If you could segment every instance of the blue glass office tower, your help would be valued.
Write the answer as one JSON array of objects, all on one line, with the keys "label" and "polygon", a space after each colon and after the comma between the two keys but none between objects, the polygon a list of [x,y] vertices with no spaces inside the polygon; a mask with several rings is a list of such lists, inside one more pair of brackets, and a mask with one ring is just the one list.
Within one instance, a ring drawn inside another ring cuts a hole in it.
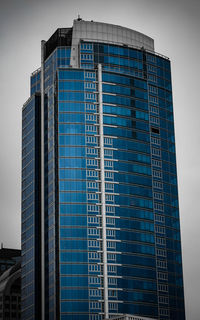
[{"label": "blue glass office tower", "polygon": [[72,28],[59,28],[47,42],[42,41],[41,67],[31,75],[31,97],[23,106],[22,158],[22,319],[102,320],[126,313],[161,320],[185,320],[177,182],[170,63],[169,59],[155,52],[153,40],[145,35],[129,29],[113,25],[76,19]]}]

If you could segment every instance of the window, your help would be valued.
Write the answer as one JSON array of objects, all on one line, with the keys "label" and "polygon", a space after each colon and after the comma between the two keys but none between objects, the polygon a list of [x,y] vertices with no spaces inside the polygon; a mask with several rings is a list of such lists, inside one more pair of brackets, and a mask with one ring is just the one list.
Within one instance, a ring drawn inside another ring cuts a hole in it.
[{"label": "window", "polygon": [[[116,254],[112,253],[108,253],[107,256],[108,261],[109,260],[116,261]],[[110,279],[112,279],[111,277]],[[115,278],[115,280],[116,280],[116,279]]]},{"label": "window", "polygon": [[114,175],[113,172],[107,171],[105,171],[105,178],[113,179]]},{"label": "window", "polygon": [[148,80],[149,80],[155,83],[157,82],[157,77],[155,75],[149,74],[148,75]]},{"label": "window", "polygon": [[89,277],[89,284],[100,284],[100,278],[96,277]]},{"label": "window", "polygon": [[96,105],[94,104],[87,103],[85,104],[86,110],[87,111],[92,111],[96,112]]},{"label": "window", "polygon": [[87,177],[98,177],[98,171],[92,170],[87,170]]},{"label": "window", "polygon": [[151,127],[151,132],[157,134],[161,133],[159,132],[161,131],[157,128]]},{"label": "window", "polygon": [[100,257],[98,252],[90,252],[89,251],[88,256],[89,259],[98,260]]},{"label": "window", "polygon": [[95,123],[97,119],[96,115],[92,114],[86,114],[85,117],[86,121],[95,121]]},{"label": "window", "polygon": [[102,320],[102,315],[92,314],[90,314],[89,319],[90,320]]},{"label": "window", "polygon": [[97,155],[97,152],[98,150],[94,148],[86,148],[86,151],[87,155]]},{"label": "window", "polygon": [[152,155],[155,156],[160,157],[161,155],[161,150],[157,148],[152,147],[151,150]]},{"label": "window", "polygon": [[107,268],[108,272],[116,272],[117,270],[117,266],[115,265],[108,265]]},{"label": "window", "polygon": [[115,231],[116,230],[108,229],[106,231],[107,236],[111,237],[115,237]]},{"label": "window", "polygon": [[165,223],[165,217],[161,215],[155,214],[155,221],[163,223]]},{"label": "window", "polygon": [[99,246],[99,241],[95,240],[89,240],[88,242],[88,246],[91,248],[99,248],[100,244]]},{"label": "window", "polygon": [[169,314],[169,310],[168,309],[160,308],[159,309],[159,314],[163,316],[168,316]]},{"label": "window", "polygon": [[108,194],[105,195],[105,200],[110,202],[114,202],[114,195]]},{"label": "window", "polygon": [[163,189],[163,183],[158,181],[153,181],[153,187],[159,189]]},{"label": "window", "polygon": [[164,205],[160,203],[154,203],[154,208],[155,210],[163,212],[164,210]]},{"label": "window", "polygon": [[104,163],[105,167],[113,168],[113,161],[107,160],[105,160]]},{"label": "window", "polygon": [[156,244],[162,245],[166,245],[166,239],[165,238],[157,237],[156,238]]},{"label": "window", "polygon": [[90,264],[88,265],[89,271],[92,271],[96,272],[100,271],[100,266],[97,264]]},{"label": "window", "polygon": [[160,139],[155,137],[151,136],[151,143],[158,145],[160,145]]},{"label": "window", "polygon": [[86,136],[86,143],[96,144],[97,142],[97,137],[93,136]]},{"label": "window", "polygon": [[158,284],[158,291],[167,292],[168,292],[168,285],[162,284]]},{"label": "window", "polygon": [[156,57],[152,55],[147,54],[147,61],[155,63],[156,61]]},{"label": "window", "polygon": [[92,297],[90,296],[95,297],[97,296],[98,297],[102,296],[101,295],[101,291],[98,289],[89,289],[89,296]]},{"label": "window", "polygon": [[85,71],[84,76],[85,74],[85,79],[90,78],[88,79],[92,78],[95,79],[96,77],[96,76],[95,72],[91,72]]},{"label": "window", "polygon": [[105,189],[108,190],[113,191],[114,189],[114,184],[112,183],[105,183]]},{"label": "window", "polygon": [[167,268],[167,264],[166,261],[161,260],[157,260],[157,267],[165,269]]},{"label": "window", "polygon": [[150,106],[150,112],[151,112],[158,115],[159,114],[159,110],[158,107],[152,106]]},{"label": "window", "polygon": [[99,210],[99,206],[95,205],[88,205],[87,208],[88,212],[97,212],[98,214]]},{"label": "window", "polygon": [[84,60],[92,61],[93,59],[93,54],[81,54],[81,59]]},{"label": "window", "polygon": [[160,160],[158,160],[152,159],[152,166],[159,167],[160,167],[160,169],[162,164]]},{"label": "window", "polygon": [[86,132],[95,132],[96,134],[97,130],[97,126],[93,125],[86,125]]},{"label": "window", "polygon": [[118,304],[116,303],[109,303],[109,310],[117,311],[118,309]]},{"label": "window", "polygon": [[99,222],[99,218],[95,216],[88,216],[88,223],[94,224],[98,224]]},{"label": "window", "polygon": [[87,166],[97,166],[98,165],[98,161],[95,159],[87,159],[86,162]]},{"label": "window", "polygon": [[104,155],[107,156],[113,156],[113,150],[109,149],[104,149]]},{"label": "window", "polygon": [[163,200],[163,194],[161,193],[155,192],[153,193],[154,199],[160,200]]},{"label": "window", "polygon": [[106,206],[106,213],[115,213],[115,207],[113,206]]},{"label": "window", "polygon": [[89,181],[88,183],[87,181],[87,188],[90,189],[98,189],[98,183],[97,182],[93,182]]},{"label": "window", "polygon": [[158,97],[154,96],[151,96],[150,94],[149,99],[150,103],[158,104]]},{"label": "window", "polygon": [[159,226],[155,226],[155,231],[156,233],[165,234],[165,227]]},{"label": "window", "polygon": [[117,278],[111,277],[113,278],[108,278],[108,284],[113,285],[117,285]]},{"label": "window", "polygon": [[104,145],[108,145],[112,146],[113,144],[113,139],[112,138],[104,137]]},{"label": "window", "polygon": [[93,82],[87,82],[83,83],[85,84],[85,89],[96,89],[96,84]]},{"label": "window", "polygon": [[87,196],[87,200],[99,200],[99,194],[93,193],[88,193]]},{"label": "window", "polygon": [[[83,61],[81,61],[81,68],[83,68],[87,69],[85,68],[89,69],[89,68],[93,69],[93,66],[91,62],[89,61],[87,61],[87,63],[83,63]],[[75,59],[75,58],[74,57],[74,59]],[[89,62],[90,63],[88,63],[88,62]]]},{"label": "window", "polygon": [[[101,303],[99,302],[90,302],[90,309],[101,309]],[[99,281],[98,283],[100,283]]]},{"label": "window", "polygon": [[108,297],[117,297],[117,291],[115,290],[108,290]]},{"label": "window", "polygon": [[96,101],[96,94],[95,93],[85,92],[85,99],[88,100],[92,100]]},{"label": "window", "polygon": [[107,248],[117,249],[116,248],[116,242],[112,241],[107,241]]},{"label": "window", "polygon": [[162,249],[158,249],[157,247],[156,251],[156,255],[162,257],[166,257],[166,250]]},{"label": "window", "polygon": [[88,235],[99,235],[99,229],[95,228],[88,228]]},{"label": "window", "polygon": [[157,73],[157,68],[156,67],[152,65],[148,65],[147,67],[148,71],[155,73]]},{"label": "window", "polygon": [[115,225],[115,219],[113,218],[106,218],[106,223],[111,225]]},{"label": "window", "polygon": [[153,172],[153,177],[160,178],[162,178],[162,172],[158,170],[154,170],[153,168],[152,174]]},{"label": "window", "polygon": [[159,272],[158,273],[158,279],[161,280],[166,280],[167,282],[168,278],[168,274],[167,273]]},{"label": "window", "polygon": [[169,298],[165,296],[159,296],[159,303],[166,304],[170,303],[169,302]]},{"label": "window", "polygon": [[154,86],[149,85],[148,88],[149,86],[149,92],[151,93],[158,94],[158,88]]},{"label": "window", "polygon": [[150,114],[150,121],[151,123],[159,125],[160,123],[160,121],[158,117],[152,116]]},{"label": "window", "polygon": [[81,49],[84,50],[93,50],[93,44],[91,43],[81,43]]}]

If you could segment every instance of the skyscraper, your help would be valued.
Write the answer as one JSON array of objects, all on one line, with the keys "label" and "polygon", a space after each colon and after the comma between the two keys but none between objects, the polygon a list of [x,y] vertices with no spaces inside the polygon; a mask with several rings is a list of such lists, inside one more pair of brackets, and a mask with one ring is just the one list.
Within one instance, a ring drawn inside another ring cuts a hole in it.
[{"label": "skyscraper", "polygon": [[177,182],[170,64],[169,59],[155,52],[153,39],[143,34],[120,26],[79,19],[74,21],[72,28],[60,28],[46,41],[41,42],[41,67],[31,75],[31,96],[24,106],[22,113],[22,313],[22,319],[101,320],[126,314],[163,320],[185,320]]}]

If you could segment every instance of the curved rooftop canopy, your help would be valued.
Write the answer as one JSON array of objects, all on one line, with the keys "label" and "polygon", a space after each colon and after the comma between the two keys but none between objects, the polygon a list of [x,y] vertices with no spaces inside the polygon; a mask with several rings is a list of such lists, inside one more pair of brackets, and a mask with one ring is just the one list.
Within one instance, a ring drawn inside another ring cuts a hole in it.
[{"label": "curved rooftop canopy", "polygon": [[154,40],[146,35],[137,31],[128,28],[106,23],[90,21],[85,21],[79,18],[74,20],[73,24],[72,39],[72,51],[70,64],[74,67],[78,67],[78,45],[80,42],[80,40],[95,42],[102,42],[118,45],[125,45],[130,47],[139,48],[143,48],[147,50],[154,51]]}]

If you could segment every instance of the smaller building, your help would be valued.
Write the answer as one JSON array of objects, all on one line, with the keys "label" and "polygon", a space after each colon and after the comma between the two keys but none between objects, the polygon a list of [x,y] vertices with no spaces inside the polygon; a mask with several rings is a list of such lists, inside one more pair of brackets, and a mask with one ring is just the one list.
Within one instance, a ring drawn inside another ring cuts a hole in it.
[{"label": "smaller building", "polygon": [[110,319],[114,320],[155,320],[155,319],[147,317],[143,317],[135,315],[124,314],[124,315],[117,316],[113,318]]},{"label": "smaller building", "polygon": [[1,243],[0,256],[0,275],[1,275],[8,269],[14,265],[18,262],[21,261],[21,250],[17,249],[3,248],[3,246]]},{"label": "smaller building", "polygon": [[7,320],[14,319],[16,320],[21,319],[21,262],[19,262],[4,272],[0,277],[0,320]]}]

